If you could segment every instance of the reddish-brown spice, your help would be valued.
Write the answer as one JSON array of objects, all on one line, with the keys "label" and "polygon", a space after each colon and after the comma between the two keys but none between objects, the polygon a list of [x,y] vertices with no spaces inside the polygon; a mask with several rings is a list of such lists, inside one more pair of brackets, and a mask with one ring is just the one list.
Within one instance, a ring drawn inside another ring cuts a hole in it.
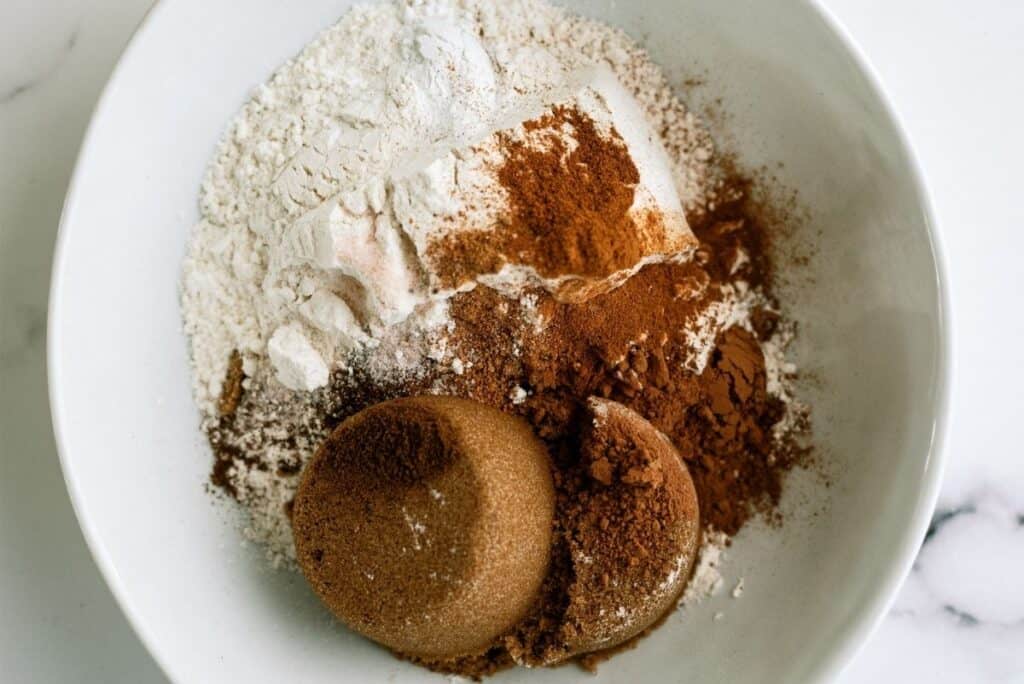
[{"label": "reddish-brown spice", "polygon": [[[509,210],[500,231],[456,231],[432,245],[432,260],[439,265],[442,280],[453,286],[480,273],[496,273],[507,263],[533,267],[541,276],[551,278],[567,275],[602,278],[631,267],[651,251],[670,252],[684,248],[679,236],[669,234],[662,216],[653,210],[631,211],[640,175],[618,131],[600,132],[589,116],[572,107],[561,107],[523,125],[530,137],[525,141],[504,133],[499,139],[503,160],[495,175],[507,195]],[[570,150],[563,133],[570,130],[574,144]]]}]

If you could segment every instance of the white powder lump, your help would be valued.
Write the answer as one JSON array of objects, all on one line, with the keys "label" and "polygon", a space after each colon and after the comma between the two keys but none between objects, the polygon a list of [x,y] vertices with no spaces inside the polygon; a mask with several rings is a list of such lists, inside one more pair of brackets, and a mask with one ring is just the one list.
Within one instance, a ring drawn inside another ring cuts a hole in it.
[{"label": "white powder lump", "polygon": [[300,325],[294,322],[277,328],[268,342],[268,355],[277,372],[276,377],[288,389],[311,391],[326,384],[329,376],[329,370],[321,357],[304,334]]},{"label": "white powder lump", "polygon": [[[392,165],[397,169],[389,177],[364,179],[361,186],[343,191],[297,218],[271,252],[267,280],[275,283],[286,270],[304,265],[320,271],[322,279],[332,276],[349,280],[345,296],[319,290],[321,300],[331,304],[334,357],[353,351],[365,327],[372,329],[403,322],[430,300],[444,299],[479,282],[514,297],[532,285],[558,293],[582,277],[571,273],[542,277],[529,266],[511,262],[496,273],[461,272],[455,290],[441,280],[444,257],[436,257],[430,249],[449,235],[464,231],[492,233],[506,229],[511,208],[497,175],[503,161],[502,140],[516,140],[535,147],[550,145],[552,134],[561,137],[568,149],[574,145],[573,131],[546,127],[530,131],[522,124],[553,112],[556,107],[574,108],[592,119],[604,135],[620,134],[641,174],[632,211],[643,226],[643,216],[655,212],[665,222],[665,239],[646,245],[647,255],[623,271],[572,289],[575,299],[585,299],[616,286],[648,263],[688,257],[696,245],[673,185],[667,157],[632,99],[606,67],[591,67],[569,75],[566,84],[544,94],[544,108],[527,98],[511,112],[494,110],[477,101],[472,108],[477,117],[492,117],[516,122],[509,128],[497,129],[463,147],[431,149],[414,153],[414,161]],[[316,165],[345,164],[347,158],[335,149],[339,135],[305,148],[285,170],[289,198],[314,194],[325,192]],[[269,356],[280,379],[293,373],[292,367],[308,363],[308,349],[293,345]],[[430,115],[440,120],[442,103],[430,98]],[[294,389],[314,389],[316,385],[284,383]],[[485,71],[476,61],[466,64],[470,72]],[[307,295],[301,284],[317,285],[307,276],[300,284],[299,295]],[[419,62],[408,62],[405,68],[418,74]],[[363,322],[352,312],[352,305],[360,306]],[[440,88],[437,97],[450,95],[451,88]],[[285,356],[293,348],[302,358]],[[418,124],[430,129],[430,122],[417,119]],[[412,86],[410,92],[430,92]],[[468,35],[462,41],[477,44]],[[456,68],[445,61],[447,72]]]},{"label": "white powder lump", "polygon": [[722,574],[721,567],[725,559],[725,552],[728,542],[728,538],[724,533],[713,530],[707,530],[704,535],[701,547],[699,551],[697,564],[684,592],[682,600],[684,604],[696,603],[712,596],[720,590],[724,581]]}]

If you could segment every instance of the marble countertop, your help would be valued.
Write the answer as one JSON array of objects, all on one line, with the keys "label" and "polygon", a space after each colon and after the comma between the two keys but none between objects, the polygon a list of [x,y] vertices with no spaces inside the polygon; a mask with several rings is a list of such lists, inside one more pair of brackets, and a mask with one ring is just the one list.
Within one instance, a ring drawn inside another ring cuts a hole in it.
[{"label": "marble countertop", "polygon": [[[951,268],[958,352],[949,466],[935,519],[913,570],[887,618],[840,681],[1024,682],[1024,443],[1015,432],[1024,408],[1024,363],[1018,348],[1024,336],[1024,266],[1024,208],[1020,186],[1024,156],[1024,2],[1001,0],[825,0],[852,31],[878,69],[920,153],[935,196]],[[126,40],[152,0],[6,0],[0,8],[0,550],[0,662],[12,682],[166,682],[119,612],[86,549],[66,495],[51,434],[46,394],[44,342],[50,258],[63,198],[79,143],[98,94]]]}]

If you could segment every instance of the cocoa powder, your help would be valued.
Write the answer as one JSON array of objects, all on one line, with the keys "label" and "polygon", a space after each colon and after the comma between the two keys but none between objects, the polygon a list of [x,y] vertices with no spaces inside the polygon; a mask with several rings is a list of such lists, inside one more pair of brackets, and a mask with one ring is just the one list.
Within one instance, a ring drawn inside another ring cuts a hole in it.
[{"label": "cocoa powder", "polygon": [[[671,438],[689,465],[698,488],[704,522],[729,535],[735,534],[753,515],[761,513],[771,518],[781,495],[783,476],[804,454],[793,440],[773,440],[772,428],[783,415],[783,407],[767,395],[762,343],[770,338],[779,319],[769,299],[752,313],[753,331],[733,327],[720,335],[706,367],[698,374],[684,369],[693,352],[687,332],[708,307],[721,299],[726,287],[735,282],[758,282],[766,292],[770,285],[768,228],[747,195],[749,180],[735,177],[723,185],[718,206],[693,225],[701,244],[694,262],[648,265],[620,287],[581,304],[565,304],[542,292],[534,293],[537,314],[545,324],[537,333],[524,320],[523,306],[483,287],[459,296],[451,304],[456,327],[453,343],[456,353],[475,362],[464,375],[454,380],[458,392],[502,406],[527,418],[556,454],[566,450],[583,404],[593,395],[614,399],[640,413]],[[509,389],[517,386],[527,391],[527,399],[516,405],[508,400]],[[749,256],[738,270],[731,265],[741,251]]]},{"label": "cocoa powder", "polygon": [[[549,446],[555,467],[560,506],[570,506],[585,496],[587,480],[612,481],[620,471],[590,458],[591,450],[580,448],[589,426],[585,402],[593,395],[610,398],[638,412],[669,437],[687,463],[697,491],[703,524],[732,536],[755,514],[775,523],[784,474],[806,455],[793,434],[774,440],[771,429],[783,415],[783,407],[767,395],[765,362],[760,345],[772,336],[779,319],[769,299],[751,314],[753,331],[734,326],[721,333],[702,373],[684,369],[692,350],[686,331],[733,282],[754,282],[770,293],[769,226],[748,197],[749,181],[738,177],[723,184],[720,203],[693,225],[702,241],[696,261],[647,266],[617,289],[582,304],[566,304],[540,292],[534,293],[534,313],[544,324],[539,333],[530,325],[523,305],[483,288],[461,295],[453,302],[455,352],[474,362],[455,382],[459,393],[493,403],[525,417]],[[573,584],[576,578],[569,533],[564,527],[556,532],[550,571],[535,612],[499,647],[472,661],[427,664],[443,671],[479,678],[514,661],[536,664],[553,661],[565,653]],[[642,506],[610,515],[607,529],[622,530],[626,520],[643,517]],[[594,667],[604,656],[597,652],[578,659],[583,667]],[[523,388],[528,396],[518,404],[509,400],[509,387]],[[623,538],[618,549],[625,554],[630,543]],[[737,269],[737,254],[748,256]]]}]

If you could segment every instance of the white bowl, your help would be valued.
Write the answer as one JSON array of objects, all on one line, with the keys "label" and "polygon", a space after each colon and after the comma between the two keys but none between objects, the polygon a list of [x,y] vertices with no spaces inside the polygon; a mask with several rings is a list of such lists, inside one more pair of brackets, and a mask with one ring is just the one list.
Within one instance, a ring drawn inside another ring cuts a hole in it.
[{"label": "white bowl", "polygon": [[[710,84],[699,92],[722,97],[728,123],[716,129],[749,165],[783,162],[778,177],[797,190],[814,217],[808,231],[820,248],[810,267],[813,287],[795,287],[788,297],[801,324],[795,359],[819,381],[805,396],[813,405],[816,437],[832,467],[833,485],[825,491],[811,474],[794,474],[785,503],[791,519],[781,532],[745,531],[730,554],[730,577],[746,576],[746,594],[738,601],[724,595],[678,614],[635,649],[603,665],[597,681],[784,682],[817,681],[838,673],[880,619],[912,561],[931,514],[939,481],[950,372],[948,307],[932,211],[917,163],[869,67],[836,23],[815,3],[696,0],[635,3],[578,1],[570,4],[631,31],[673,75],[705,71]],[[97,108],[68,194],[55,260],[50,312],[49,365],[53,418],[68,487],[87,540],[116,597],[158,662],[174,681],[421,681],[435,676],[401,663],[334,623],[295,574],[268,571],[257,550],[242,547],[234,521],[204,491],[212,458],[197,427],[178,302],[178,278],[188,232],[197,215],[197,187],[218,137],[252,88],[345,10],[346,0],[250,0],[243,9],[228,0],[183,0],[158,4],[128,47]],[[506,673],[502,681],[594,681],[571,667],[552,671]]]}]

